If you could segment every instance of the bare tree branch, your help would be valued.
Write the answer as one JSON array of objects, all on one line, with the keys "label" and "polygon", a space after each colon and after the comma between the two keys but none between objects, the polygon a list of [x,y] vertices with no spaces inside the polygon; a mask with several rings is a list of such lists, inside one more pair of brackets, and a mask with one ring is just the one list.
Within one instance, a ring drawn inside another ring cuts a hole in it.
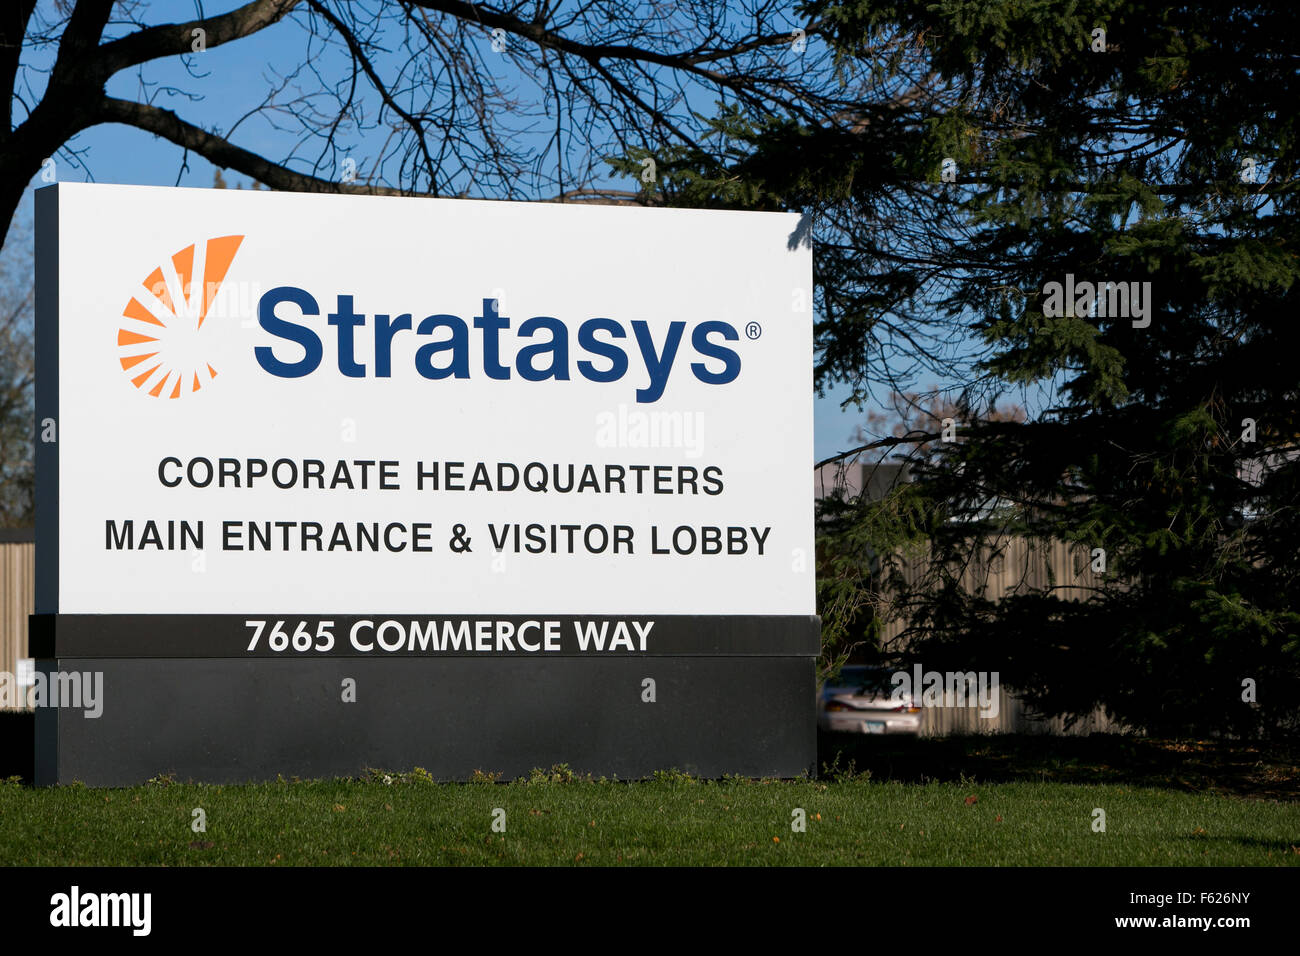
[{"label": "bare tree branch", "polygon": [[105,122],[123,123],[154,134],[203,156],[215,165],[236,170],[276,189],[305,192],[397,196],[417,195],[405,190],[373,185],[343,183],[304,174],[268,160],[182,119],[172,112],[155,106],[104,96],[99,108],[99,114]]},{"label": "bare tree branch", "polygon": [[192,51],[193,30],[204,30],[204,47],[211,48],[252,35],[279,21],[298,4],[300,0],[254,0],[237,9],[215,17],[148,27],[102,45],[78,70],[87,77],[101,83],[121,70],[163,57],[187,54]]}]

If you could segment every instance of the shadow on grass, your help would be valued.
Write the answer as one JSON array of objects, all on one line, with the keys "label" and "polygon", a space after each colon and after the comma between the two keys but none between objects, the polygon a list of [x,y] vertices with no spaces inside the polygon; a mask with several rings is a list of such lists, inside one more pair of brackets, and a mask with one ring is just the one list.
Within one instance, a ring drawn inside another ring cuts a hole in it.
[{"label": "shadow on grass", "polygon": [[27,712],[0,712],[0,779],[16,776],[21,776],[26,784],[31,782],[34,770],[34,714]]},{"label": "shadow on grass", "polygon": [[1255,837],[1235,836],[1218,836],[1193,834],[1182,838],[1185,842],[1208,842],[1227,843],[1248,848],[1265,850],[1271,853],[1275,852],[1284,855],[1300,854],[1300,835],[1294,840],[1272,840]]},{"label": "shadow on grass", "polygon": [[818,768],[824,777],[830,768],[847,769],[851,760],[855,772],[871,771],[872,779],[911,782],[974,780],[982,782],[1029,781],[1120,784],[1182,790],[1220,792],[1265,799],[1300,800],[1300,744],[1217,741],[1168,740],[1097,734],[1086,736],[1002,735],[926,738],[821,733],[818,740]]}]

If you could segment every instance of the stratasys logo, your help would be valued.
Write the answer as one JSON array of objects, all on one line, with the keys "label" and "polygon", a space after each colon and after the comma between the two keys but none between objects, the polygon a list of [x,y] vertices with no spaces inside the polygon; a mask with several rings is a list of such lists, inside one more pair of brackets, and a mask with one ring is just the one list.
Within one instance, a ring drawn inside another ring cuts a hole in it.
[{"label": "stratasys logo", "polygon": [[[724,385],[737,379],[742,357],[723,343],[739,341],[739,331],[727,321],[709,320],[693,324],[673,318],[659,339],[644,319],[624,324],[607,316],[587,318],[572,335],[569,325],[554,316],[531,316],[512,328],[512,317],[501,315],[498,299],[482,298],[471,320],[449,313],[359,312],[354,305],[359,296],[335,291],[333,311],[329,311],[307,290],[286,284],[263,293],[256,304],[257,324],[276,341],[252,348],[257,365],[271,376],[290,380],[328,371],[326,340],[333,337],[336,373],[350,379],[391,378],[397,364],[427,380],[469,379],[474,372],[490,380],[565,381],[579,377],[595,383],[612,383],[632,374],[637,403],[655,403],[663,396],[685,342],[699,360],[690,362],[690,373],[703,384]],[[130,299],[118,337],[122,366],[135,386],[151,396],[175,398],[197,391],[218,374],[207,359],[205,318],[243,238],[228,236],[207,240],[201,265],[195,261],[198,244],[187,247],[151,273],[144,283],[149,292]],[[191,294],[191,276],[203,271],[203,289]],[[751,340],[760,334],[758,323],[750,322],[745,333]]]},{"label": "stratasys logo", "polygon": [[[134,386],[152,397],[174,399],[197,392],[218,373],[208,360],[205,345],[212,329],[204,330],[204,321],[244,237],[231,235],[191,244],[154,269],[143,282],[144,290],[131,298],[124,309],[117,339],[120,365]],[[203,282],[196,288],[192,278],[201,272]]]}]

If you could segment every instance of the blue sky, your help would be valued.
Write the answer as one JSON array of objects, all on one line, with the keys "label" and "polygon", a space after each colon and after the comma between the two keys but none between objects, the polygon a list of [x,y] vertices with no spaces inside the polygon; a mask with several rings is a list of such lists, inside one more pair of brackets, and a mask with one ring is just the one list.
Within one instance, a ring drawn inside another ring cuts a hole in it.
[{"label": "blue sky", "polygon": [[[261,101],[270,85],[302,64],[304,45],[303,30],[287,20],[249,38],[187,57],[188,65],[176,57],[147,64],[141,71],[118,74],[108,85],[108,94],[136,100],[152,96],[154,102],[199,125],[224,132],[240,123],[233,139],[238,145],[278,161],[293,151],[297,137],[290,131],[278,130],[262,116],[240,119]],[[211,187],[216,169],[204,159],[130,127],[102,124],[79,135],[55,159],[54,171],[60,181]],[[815,401],[815,456],[820,459],[850,448],[854,427],[865,419],[865,413],[852,407],[843,411],[839,405],[851,393],[847,386],[836,388]],[[48,65],[52,51],[37,54],[28,49],[23,58],[28,68],[17,92],[24,102],[14,102],[14,120],[21,123],[25,106],[38,100],[43,83],[41,68]],[[179,22],[196,16],[195,3],[178,0],[151,3],[142,14],[148,23]],[[349,143],[362,170],[377,146],[373,139],[357,133]],[[39,176],[32,183],[20,217],[30,220],[31,195],[42,183]],[[237,3],[203,4],[208,16],[236,7]],[[224,175],[229,185],[250,185],[248,179],[228,171]],[[315,153],[300,152],[299,168],[315,159]],[[126,25],[109,30],[109,36],[131,32]],[[335,169],[321,168],[320,176],[338,175]],[[631,183],[615,183],[627,189]],[[40,6],[49,11],[48,0]]]}]

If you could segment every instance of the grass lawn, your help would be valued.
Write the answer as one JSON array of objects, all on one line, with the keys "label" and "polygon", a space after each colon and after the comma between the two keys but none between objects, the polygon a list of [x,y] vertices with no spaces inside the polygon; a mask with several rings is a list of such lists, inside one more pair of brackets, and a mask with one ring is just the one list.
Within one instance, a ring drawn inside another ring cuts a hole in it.
[{"label": "grass lawn", "polygon": [[[0,785],[0,865],[301,865],[335,864],[719,865],[1300,865],[1300,803],[1143,787],[1023,781],[989,784],[876,782],[860,777],[818,781],[694,781],[661,774],[661,779],[632,783],[567,780],[564,773],[511,784],[437,784],[411,774],[369,780],[297,782],[231,786],[158,784],[109,791],[79,787],[38,790],[15,784]],[[206,814],[206,833],[191,830],[195,807]],[[1092,831],[1095,807],[1105,810],[1105,833]],[[806,832],[792,831],[796,808],[806,811]],[[493,819],[504,819],[505,833],[492,831]]]},{"label": "grass lawn", "polygon": [[[834,735],[818,741],[822,780],[700,782],[671,772],[641,783],[591,781],[560,768],[512,783],[439,784],[418,773],[375,773],[366,779],[213,786],[159,781],[135,788],[101,790],[75,786],[37,790],[15,782],[0,783],[0,865],[194,865],[483,864],[572,865],[1300,865],[1300,751],[1294,746],[1111,737],[972,737],[923,740]],[[30,767],[31,715],[0,715],[0,779]],[[206,832],[193,831],[194,809],[204,810]],[[796,808],[805,812],[805,832],[791,830]],[[1105,810],[1105,833],[1093,831],[1095,809]],[[492,830],[497,808],[504,811],[505,833]]]}]

